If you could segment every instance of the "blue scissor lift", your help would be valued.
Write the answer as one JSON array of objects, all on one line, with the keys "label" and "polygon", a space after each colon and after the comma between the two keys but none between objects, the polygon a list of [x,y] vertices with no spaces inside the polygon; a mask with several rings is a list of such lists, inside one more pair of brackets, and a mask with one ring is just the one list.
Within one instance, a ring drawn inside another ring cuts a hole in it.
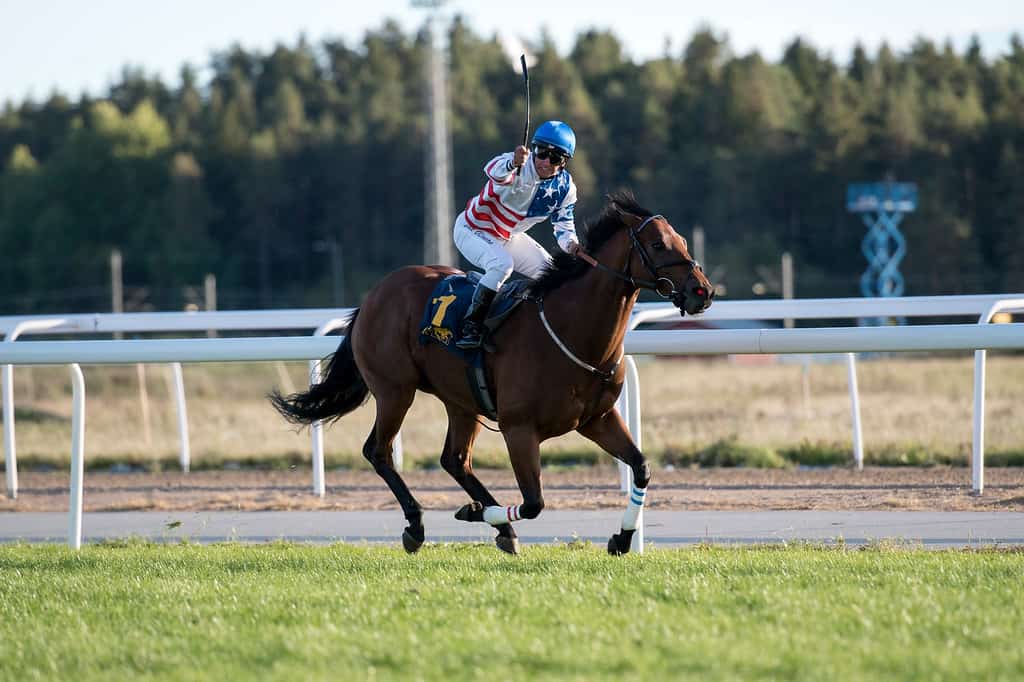
[{"label": "blue scissor lift", "polygon": [[[904,294],[904,279],[898,267],[906,252],[906,241],[898,227],[905,214],[914,211],[917,205],[917,185],[912,183],[879,182],[850,184],[847,188],[847,211],[860,214],[868,230],[860,247],[868,262],[868,269],[860,276],[861,293],[866,297],[898,297]],[[861,323],[885,324],[885,319],[862,320]],[[899,318],[898,323],[902,324],[904,320]]]}]

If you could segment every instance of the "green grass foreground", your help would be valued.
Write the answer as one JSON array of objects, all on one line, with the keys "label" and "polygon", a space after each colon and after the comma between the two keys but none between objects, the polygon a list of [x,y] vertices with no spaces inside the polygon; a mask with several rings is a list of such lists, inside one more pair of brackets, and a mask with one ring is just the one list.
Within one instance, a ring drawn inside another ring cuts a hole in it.
[{"label": "green grass foreground", "polygon": [[56,546],[0,546],[0,678],[13,680],[226,679],[436,680],[637,679],[1020,679],[1024,674],[1024,588],[1024,552],[931,551],[883,547],[864,550],[802,546],[781,548],[652,550],[641,556],[612,558],[592,545],[528,547],[518,559],[500,555],[492,546],[430,545],[411,558],[392,547],[261,545],[91,545],[78,553]]}]

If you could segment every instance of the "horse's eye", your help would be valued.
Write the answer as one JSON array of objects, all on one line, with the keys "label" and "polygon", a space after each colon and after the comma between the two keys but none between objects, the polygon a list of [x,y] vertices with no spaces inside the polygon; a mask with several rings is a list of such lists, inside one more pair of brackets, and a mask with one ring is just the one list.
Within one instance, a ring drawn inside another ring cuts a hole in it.
[{"label": "horse's eye", "polygon": [[664,243],[660,241],[657,241],[652,244],[652,248],[657,251],[662,251],[666,249],[666,247]]}]

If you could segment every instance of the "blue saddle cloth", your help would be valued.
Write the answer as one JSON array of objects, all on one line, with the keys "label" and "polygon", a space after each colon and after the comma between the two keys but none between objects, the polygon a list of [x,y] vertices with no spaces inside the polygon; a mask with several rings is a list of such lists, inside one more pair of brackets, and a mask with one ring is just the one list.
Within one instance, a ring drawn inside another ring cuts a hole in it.
[{"label": "blue saddle cloth", "polygon": [[[449,275],[438,283],[427,302],[421,323],[420,344],[425,344],[432,341],[440,344],[470,364],[475,364],[481,354],[479,350],[466,351],[458,348],[455,343],[461,336],[462,321],[471,303],[473,292],[480,278],[480,273],[472,272],[467,275]],[[517,280],[504,285],[491,306],[485,325],[489,338],[514,309],[524,300],[524,292],[530,282],[526,280]]]}]

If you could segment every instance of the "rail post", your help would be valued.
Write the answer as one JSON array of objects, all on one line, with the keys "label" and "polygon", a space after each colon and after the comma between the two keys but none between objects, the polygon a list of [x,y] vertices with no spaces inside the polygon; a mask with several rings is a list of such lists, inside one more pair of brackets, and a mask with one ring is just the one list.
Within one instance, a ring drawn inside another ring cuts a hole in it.
[{"label": "rail post", "polygon": [[85,390],[84,376],[78,364],[71,364],[69,368],[71,372],[73,391],[72,432],[68,544],[72,549],[77,550],[81,548],[82,538],[83,484],[84,472]]},{"label": "rail post", "polygon": [[181,363],[172,363],[171,368],[173,391],[177,409],[177,423],[179,434],[180,449],[179,454],[179,461],[182,471],[187,474],[190,470],[190,438],[188,424],[187,406],[186,402],[182,368]]},{"label": "rail post", "polygon": [[[18,486],[13,385],[13,365],[5,364],[0,371],[0,391],[3,403],[3,437],[5,453],[6,481],[7,496],[12,499],[17,499]],[[61,319],[39,319],[22,321],[14,326],[4,339],[4,343],[13,343],[22,333],[37,331],[44,331],[65,324],[67,320]]]},{"label": "rail post", "polygon": [[[986,366],[986,350],[978,348],[975,352],[974,382],[973,413],[972,454],[971,460],[972,472],[972,492],[977,495],[982,495],[984,488],[984,414]],[[1024,298],[1001,300],[993,303],[979,318],[978,325],[988,324],[997,313],[1005,311],[1017,311],[1024,310]]]},{"label": "rail post", "polygon": [[848,378],[848,387],[851,403],[852,436],[854,460],[857,469],[862,471],[864,457],[863,448],[861,416],[857,378],[855,353],[846,353],[846,359]]}]

